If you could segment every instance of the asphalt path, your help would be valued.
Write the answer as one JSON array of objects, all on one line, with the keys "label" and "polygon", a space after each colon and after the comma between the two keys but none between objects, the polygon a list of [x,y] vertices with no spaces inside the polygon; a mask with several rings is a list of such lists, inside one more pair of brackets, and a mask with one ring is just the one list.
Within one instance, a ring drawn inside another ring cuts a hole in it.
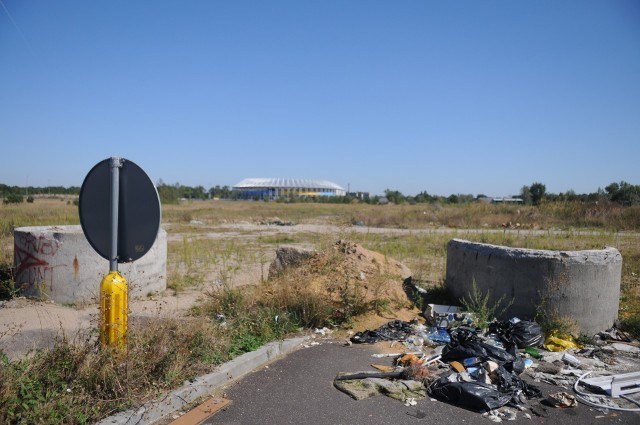
[{"label": "asphalt path", "polygon": [[[367,424],[394,425],[428,423],[433,424],[489,424],[491,420],[477,412],[431,399],[419,400],[416,406],[406,406],[400,401],[381,395],[357,401],[333,387],[333,380],[338,372],[351,372],[371,370],[370,364],[392,364],[392,358],[373,358],[372,354],[382,352],[376,346],[368,345],[345,346],[342,341],[328,340],[318,345],[300,349],[251,373],[241,380],[224,389],[225,397],[232,400],[232,404],[205,420],[204,424],[230,425],[273,424]],[[574,425],[597,424],[640,424],[640,413],[604,411],[580,404],[574,408],[553,408],[537,400],[530,400],[528,404],[531,409],[518,413],[515,422],[530,424],[553,424]],[[534,383],[545,395],[565,389],[541,383]],[[531,419],[524,417],[525,412],[530,414]]]}]

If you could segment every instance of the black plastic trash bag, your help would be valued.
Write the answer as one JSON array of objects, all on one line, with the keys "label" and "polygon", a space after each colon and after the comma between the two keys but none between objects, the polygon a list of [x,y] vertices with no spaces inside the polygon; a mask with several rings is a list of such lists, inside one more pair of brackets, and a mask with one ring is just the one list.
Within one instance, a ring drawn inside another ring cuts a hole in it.
[{"label": "black plastic trash bag", "polygon": [[541,346],[545,338],[543,331],[538,323],[531,321],[520,321],[516,323],[509,321],[504,321],[500,322],[494,322],[489,325],[489,330],[491,333],[499,335],[502,340],[508,344],[514,344],[520,349],[528,347],[537,347]]},{"label": "black plastic trash bag", "polygon": [[528,383],[515,374],[510,372],[504,366],[499,366],[494,372],[496,377],[492,382],[497,385],[498,390],[503,393],[509,393],[515,395],[520,391],[527,399],[534,398],[538,398],[542,397],[542,392],[535,386]]},{"label": "black plastic trash bag", "polygon": [[354,343],[374,343],[380,341],[403,341],[412,334],[413,330],[410,323],[399,320],[393,320],[375,330],[367,330],[363,332],[359,332],[349,339]]},{"label": "black plastic trash bag", "polygon": [[511,338],[516,344],[518,348],[535,347],[541,346],[545,338],[543,331],[538,323],[530,321],[521,321],[516,323],[511,330]]},{"label": "black plastic trash bag", "polygon": [[500,348],[485,343],[473,338],[472,338],[461,341],[453,341],[444,348],[442,354],[442,360],[447,361],[462,360],[471,357],[480,357],[483,361],[492,360],[500,364],[511,362],[515,361],[515,356]]},{"label": "black plastic trash bag", "polygon": [[499,408],[509,403],[513,398],[512,394],[502,393],[490,385],[479,382],[450,382],[447,377],[443,377],[433,383],[429,388],[429,394],[434,397],[442,401],[447,402],[476,411],[487,411]]}]

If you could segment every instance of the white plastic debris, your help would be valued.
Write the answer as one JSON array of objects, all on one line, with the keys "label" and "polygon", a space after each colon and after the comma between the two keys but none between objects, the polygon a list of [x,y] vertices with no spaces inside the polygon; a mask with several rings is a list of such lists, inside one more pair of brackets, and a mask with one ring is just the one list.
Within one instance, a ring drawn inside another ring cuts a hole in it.
[{"label": "white plastic debris", "polygon": [[332,333],[332,331],[326,327],[321,328],[323,329],[316,328],[314,332],[316,334],[318,334],[322,336],[325,336]]},{"label": "white plastic debris", "polygon": [[630,345],[622,343],[611,343],[610,346],[619,351],[631,353],[640,353],[640,348]]},{"label": "white plastic debris", "polygon": [[413,406],[417,405],[417,402],[415,398],[407,398],[405,401],[404,405],[407,406]]}]

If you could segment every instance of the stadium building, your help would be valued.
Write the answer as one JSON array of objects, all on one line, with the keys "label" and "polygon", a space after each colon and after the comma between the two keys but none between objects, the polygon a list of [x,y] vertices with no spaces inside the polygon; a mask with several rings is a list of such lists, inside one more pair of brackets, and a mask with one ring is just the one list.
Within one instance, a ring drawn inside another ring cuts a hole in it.
[{"label": "stadium building", "polygon": [[333,182],[322,180],[298,179],[262,178],[249,178],[241,181],[233,187],[237,192],[238,198],[245,199],[259,199],[274,200],[283,197],[336,196],[346,196],[346,190]]}]

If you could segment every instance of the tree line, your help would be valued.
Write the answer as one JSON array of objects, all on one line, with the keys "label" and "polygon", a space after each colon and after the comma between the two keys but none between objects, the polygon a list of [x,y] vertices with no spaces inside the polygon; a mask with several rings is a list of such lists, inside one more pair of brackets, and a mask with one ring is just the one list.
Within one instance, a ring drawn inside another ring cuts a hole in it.
[{"label": "tree line", "polygon": [[[609,201],[618,203],[625,206],[640,205],[640,185],[635,185],[622,181],[609,184],[604,189],[600,188],[595,192],[584,194],[578,194],[572,190],[562,193],[547,193],[545,184],[537,182],[522,187],[518,196],[524,205],[538,205],[544,202],[588,202]],[[483,194],[474,195],[470,194],[453,194],[447,197],[430,195],[424,191],[415,196],[405,196],[400,192],[387,189],[384,194],[387,200],[394,203],[434,203],[453,204],[468,203],[489,198]]]},{"label": "tree line", "polygon": [[[610,201],[627,206],[640,205],[640,186],[622,181],[618,183],[611,183],[603,189],[599,188],[596,192],[585,194],[577,194],[572,190],[556,194],[547,192],[545,184],[538,182],[523,186],[518,196],[525,205],[538,205],[543,202],[585,202]],[[276,202],[301,202],[340,203],[363,202],[373,204],[387,203],[401,204],[405,203],[412,204],[420,203],[463,204],[489,198],[483,194],[474,195],[470,194],[452,194],[448,196],[432,195],[425,190],[415,195],[405,195],[398,190],[386,189],[383,195],[377,195],[364,198],[351,194],[343,196],[298,197],[280,198]],[[191,187],[178,184],[168,185],[160,180],[157,186],[161,201],[165,203],[176,203],[183,199],[189,199],[202,200],[215,198],[224,199],[238,199],[238,193],[228,186],[221,186],[217,185],[207,190],[202,186]]]},{"label": "tree line", "polygon": [[[525,205],[538,205],[543,202],[586,202],[611,201],[625,206],[640,205],[640,186],[621,181],[609,184],[604,189],[600,188],[595,192],[586,194],[577,194],[572,190],[562,193],[547,193],[545,184],[537,182],[522,187],[518,196]],[[415,195],[406,195],[397,190],[386,189],[383,195],[377,195],[364,198],[349,193],[345,196],[280,198],[277,202],[303,202],[340,203],[363,202],[373,204],[387,203],[400,204],[433,203],[446,204],[463,204],[489,198],[483,194],[474,195],[470,194],[452,194],[448,196],[432,195],[425,190]],[[156,185],[160,199],[163,204],[177,203],[181,200],[227,199],[233,200],[238,198],[238,193],[229,186],[216,185],[208,189],[202,186],[188,186],[177,183],[170,185],[160,180]],[[34,195],[78,195],[81,187],[73,186],[69,187],[57,186],[36,187],[30,186],[26,187],[10,186],[0,183],[0,196],[4,203],[24,202],[25,198],[32,203]]]}]

